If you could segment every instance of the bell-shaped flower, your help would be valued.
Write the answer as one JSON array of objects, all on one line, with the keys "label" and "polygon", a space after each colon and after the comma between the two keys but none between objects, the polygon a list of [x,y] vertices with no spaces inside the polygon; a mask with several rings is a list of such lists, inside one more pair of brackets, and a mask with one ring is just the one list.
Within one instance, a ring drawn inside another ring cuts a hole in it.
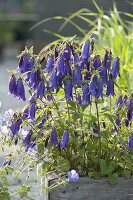
[{"label": "bell-shaped flower", "polygon": [[16,89],[16,93],[18,97],[22,99],[24,102],[26,100],[25,95],[25,91],[23,83],[21,78],[20,77],[17,81]]},{"label": "bell-shaped flower", "polygon": [[12,94],[16,96],[17,87],[15,75],[12,75],[9,80],[9,92]]},{"label": "bell-shaped flower", "polygon": [[101,67],[101,63],[102,65],[100,58],[100,56],[98,54],[94,59],[93,65],[95,70],[96,70]]},{"label": "bell-shaped flower", "polygon": [[88,58],[90,55],[90,44],[87,40],[83,45],[82,47],[81,56],[83,59],[88,59]]},{"label": "bell-shaped flower", "polygon": [[45,87],[44,85],[44,81],[40,81],[42,82],[39,82],[37,89],[37,98],[43,98],[44,97]]},{"label": "bell-shaped flower", "polygon": [[117,105],[118,106],[122,104],[123,104],[123,100],[122,96],[118,96],[120,97],[118,98],[116,103]]},{"label": "bell-shaped flower", "polygon": [[128,148],[129,150],[133,150],[133,136],[132,134],[129,138],[128,143]]},{"label": "bell-shaped flower", "polygon": [[32,103],[29,109],[29,115],[31,120],[34,120],[36,111],[36,106],[35,102],[33,103]]},{"label": "bell-shaped flower", "polygon": [[75,68],[73,76],[74,85],[78,84],[76,85],[81,86],[82,86],[82,76],[81,71],[79,67],[79,66]]},{"label": "bell-shaped flower", "polygon": [[73,63],[74,65],[78,64],[79,60],[79,58],[78,54],[75,53],[73,57]]},{"label": "bell-shaped flower", "polygon": [[74,171],[76,170],[72,170],[67,173],[68,179],[70,182],[77,182],[79,180],[79,176],[78,172]]},{"label": "bell-shaped flower", "polygon": [[106,95],[109,96],[114,96],[115,95],[114,90],[114,82],[112,78],[110,77],[108,81],[107,82],[107,88]]},{"label": "bell-shaped flower", "polygon": [[120,62],[118,57],[117,56],[114,60],[112,67],[111,73],[113,77],[113,78],[117,78],[115,77],[120,76]]},{"label": "bell-shaped flower", "polygon": [[80,94],[77,94],[76,101],[77,99],[78,104],[80,104],[81,106],[82,102],[82,98]]},{"label": "bell-shaped flower", "polygon": [[48,73],[49,73],[53,70],[54,66],[54,56],[52,54],[48,59],[46,66],[45,72],[46,71]]},{"label": "bell-shaped flower", "polygon": [[26,136],[25,135],[24,141],[23,141],[26,146],[29,146],[31,142],[32,132],[33,131],[29,131]]},{"label": "bell-shaped flower", "polygon": [[97,99],[101,96],[102,96],[103,87],[103,83],[102,79],[97,79],[99,78],[95,75],[92,79],[90,85],[90,93],[93,97],[94,95],[96,99],[97,97]]},{"label": "bell-shaped flower", "polygon": [[57,61],[57,77],[59,74],[64,75],[64,60],[63,56],[59,56],[58,60]]},{"label": "bell-shaped flower", "polygon": [[16,122],[11,124],[10,129],[13,135],[13,136],[19,131],[20,127],[21,123],[22,125],[22,121],[23,120],[19,119],[17,120],[16,121]]},{"label": "bell-shaped flower", "polygon": [[61,149],[69,147],[68,146],[69,138],[69,134],[67,130],[65,130],[63,134],[62,140],[60,146]]},{"label": "bell-shaped flower", "polygon": [[117,126],[120,126],[121,122],[119,117],[118,116],[115,122]]},{"label": "bell-shaped flower", "polygon": [[54,68],[50,77],[49,84],[50,89],[51,87],[56,88],[58,87],[58,80],[56,68],[55,70]]},{"label": "bell-shaped flower", "polygon": [[127,112],[127,120],[130,121],[132,120],[133,116],[133,110],[129,108]]},{"label": "bell-shaped flower", "polygon": [[55,128],[52,128],[52,130],[50,136],[50,141],[51,145],[57,145],[58,143],[57,133]]},{"label": "bell-shaped flower", "polygon": [[71,50],[70,46],[66,46],[66,49],[65,47],[63,57],[67,60],[69,61],[71,58]]},{"label": "bell-shaped flower", "polygon": [[103,66],[100,68],[99,69],[100,76],[103,81],[103,83],[105,83],[106,85],[108,77],[107,74],[107,68],[104,66]]},{"label": "bell-shaped flower", "polygon": [[84,105],[91,104],[90,97],[90,91],[88,86],[84,86],[83,89],[83,93],[82,102]]},{"label": "bell-shaped flower", "polygon": [[22,117],[23,120],[27,119],[29,115],[29,108],[28,107],[24,109]]},{"label": "bell-shaped flower", "polygon": [[22,56],[19,61],[19,71],[20,73],[24,73],[28,71],[31,71],[33,69],[35,61],[33,60],[35,59],[31,59],[28,54],[26,54]]},{"label": "bell-shaped flower", "polygon": [[71,76],[72,75],[72,71],[70,65],[67,63],[65,63],[64,66],[64,75],[68,75],[67,74]]},{"label": "bell-shaped flower", "polygon": [[73,97],[72,93],[73,87],[72,81],[69,79],[65,82],[65,98],[68,100],[72,99]]}]

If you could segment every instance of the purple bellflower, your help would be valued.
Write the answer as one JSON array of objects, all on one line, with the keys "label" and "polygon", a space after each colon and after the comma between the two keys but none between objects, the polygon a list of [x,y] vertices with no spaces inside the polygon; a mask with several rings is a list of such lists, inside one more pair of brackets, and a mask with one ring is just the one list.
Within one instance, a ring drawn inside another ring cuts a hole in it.
[{"label": "purple bellflower", "polygon": [[64,75],[68,75],[67,74],[71,76],[72,74],[71,68],[69,64],[67,63],[65,63],[64,66]]},{"label": "purple bellflower", "polygon": [[90,44],[87,40],[83,45],[82,47],[81,56],[83,59],[88,59],[88,58],[90,54]]},{"label": "purple bellflower", "polygon": [[29,108],[28,107],[24,109],[26,110],[23,111],[22,119],[24,120],[28,118],[29,114]]},{"label": "purple bellflower", "polygon": [[94,62],[93,65],[95,70],[96,70],[101,67],[101,63],[100,56],[98,55],[94,58]]},{"label": "purple bellflower", "polygon": [[106,95],[109,96],[114,96],[115,95],[114,90],[114,82],[112,78],[110,77],[108,81],[107,82],[107,88]]},{"label": "purple bellflower", "polygon": [[70,46],[67,46],[64,51],[63,57],[67,60],[70,60],[71,58],[71,50]]},{"label": "purple bellflower", "polygon": [[133,136],[132,134],[129,138],[128,143],[128,148],[129,150],[133,150]]},{"label": "purple bellflower", "polygon": [[22,120],[20,119],[18,119],[15,123],[11,124],[10,129],[13,135],[13,136],[19,131],[20,127],[21,123],[22,125]]},{"label": "purple bellflower", "polygon": [[36,106],[35,102],[33,103],[32,103],[29,109],[29,115],[31,120],[34,120],[36,111]]},{"label": "purple bellflower", "polygon": [[117,126],[120,126],[121,122],[119,117],[118,116],[115,122]]},{"label": "purple bellflower", "polygon": [[49,57],[47,62],[45,71],[48,73],[49,73],[53,70],[54,66],[54,56],[53,55]]},{"label": "purple bellflower", "polygon": [[130,121],[132,120],[133,116],[133,111],[129,108],[127,112],[127,120]]},{"label": "purple bellflower", "polygon": [[43,98],[44,96],[45,89],[44,82],[42,81],[40,82],[39,83],[37,89],[37,98]]},{"label": "purple bellflower", "polygon": [[111,73],[114,79],[115,78],[118,76],[120,76],[120,71],[119,73],[120,69],[120,62],[118,57],[117,56],[114,60],[112,67]]},{"label": "purple bellflower", "polygon": [[57,145],[58,143],[57,133],[55,128],[52,128],[51,135],[50,134],[50,139],[51,145]]},{"label": "purple bellflower", "polygon": [[95,75],[92,79],[90,85],[90,93],[93,97],[94,95],[96,99],[97,97],[97,99],[101,96],[102,96],[103,87],[103,83],[102,79],[97,79],[99,78]]},{"label": "purple bellflower", "polygon": [[117,104],[118,107],[120,105],[123,104],[123,99],[121,95],[117,100],[116,104]]},{"label": "purple bellflower", "polygon": [[57,61],[57,77],[59,74],[64,75],[64,60],[63,56],[60,56]]},{"label": "purple bellflower", "polygon": [[76,85],[77,83],[78,86],[82,86],[82,76],[81,71],[79,67],[79,66],[75,68],[73,76],[74,84]]},{"label": "purple bellflower", "polygon": [[73,57],[73,64],[76,65],[79,61],[79,59],[78,54],[75,53]]},{"label": "purple bellflower", "polygon": [[24,73],[28,71],[31,71],[33,69],[34,65],[34,59],[30,59],[29,55],[26,54],[22,56],[19,61],[19,71],[20,73]]},{"label": "purple bellflower", "polygon": [[9,92],[12,94],[16,96],[16,93],[17,87],[15,75],[13,75],[10,77],[9,84]]},{"label": "purple bellflower", "polygon": [[84,86],[83,91],[83,103],[84,105],[91,104],[90,98],[90,94],[89,87],[88,86]]},{"label": "purple bellflower", "polygon": [[3,166],[10,166],[11,165],[12,155],[10,153],[6,158],[3,164]]},{"label": "purple bellflower", "polygon": [[54,68],[50,77],[49,83],[49,87],[57,88],[58,86],[58,81],[56,68],[55,70]]},{"label": "purple bellflower", "polygon": [[26,100],[25,95],[25,91],[23,83],[21,78],[20,77],[17,81],[16,89],[16,93],[18,97],[22,99],[24,102]]},{"label": "purple bellflower", "polygon": [[69,138],[69,134],[67,130],[65,130],[63,134],[62,140],[60,146],[61,149],[69,147],[68,146]]},{"label": "purple bellflower", "polygon": [[79,176],[78,172],[74,171],[76,170],[72,170],[67,173],[68,179],[70,182],[77,182],[79,180]]},{"label": "purple bellflower", "polygon": [[69,100],[73,98],[72,93],[73,85],[70,79],[68,79],[65,83],[65,97],[68,101]]}]

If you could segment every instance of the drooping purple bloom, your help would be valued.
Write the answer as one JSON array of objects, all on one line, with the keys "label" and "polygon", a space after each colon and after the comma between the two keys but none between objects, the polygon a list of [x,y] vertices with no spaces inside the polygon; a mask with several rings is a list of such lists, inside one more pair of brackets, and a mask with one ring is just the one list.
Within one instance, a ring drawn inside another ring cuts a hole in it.
[{"label": "drooping purple bloom", "polygon": [[82,76],[81,71],[79,67],[79,66],[75,68],[73,76],[74,84],[76,85],[77,83],[78,86],[82,86]]},{"label": "drooping purple bloom", "polygon": [[69,78],[65,83],[65,98],[68,100],[72,99],[73,97],[72,93],[73,85],[71,80]]},{"label": "drooping purple bloom", "polygon": [[82,47],[81,56],[83,59],[88,59],[88,58],[90,54],[90,44],[87,40],[83,45]]},{"label": "drooping purple bloom", "polygon": [[78,54],[75,53],[73,57],[73,64],[76,65],[79,61],[79,59]]},{"label": "drooping purple bloom", "polygon": [[117,126],[120,126],[121,122],[119,117],[118,116],[115,122]]},{"label": "drooping purple bloom", "polygon": [[86,70],[86,74],[84,76],[84,80],[90,80],[91,76],[91,73],[87,71]]},{"label": "drooping purple bloom", "polygon": [[40,124],[38,126],[39,129],[41,129],[43,125],[46,121],[46,118],[44,118]]},{"label": "drooping purple bloom", "polygon": [[82,99],[80,94],[77,94],[76,101],[77,99],[78,104],[80,104],[81,106],[82,102]]},{"label": "drooping purple bloom", "polygon": [[74,171],[76,170],[72,170],[67,173],[68,179],[70,182],[77,182],[79,178],[79,176],[78,172]]},{"label": "drooping purple bloom", "polygon": [[45,71],[48,73],[49,73],[53,70],[54,66],[54,56],[53,55],[49,57],[47,62]]},{"label": "drooping purple bloom", "polygon": [[123,99],[121,95],[117,100],[116,104],[117,104],[118,107],[120,105],[123,104]]},{"label": "drooping purple bloom", "polygon": [[96,70],[101,67],[101,63],[100,56],[98,55],[94,58],[94,62],[93,65],[95,70]]},{"label": "drooping purple bloom", "polygon": [[102,66],[99,70],[100,76],[102,79],[104,84],[105,83],[106,85],[108,77],[107,74],[107,68],[104,66]]},{"label": "drooping purple bloom", "polygon": [[29,108],[28,107],[24,109],[26,110],[23,111],[22,119],[24,120],[28,118],[29,114]]},{"label": "drooping purple bloom", "polygon": [[63,57],[67,60],[70,60],[71,56],[71,50],[70,46],[67,46],[64,51]]},{"label": "drooping purple bloom", "polygon": [[37,85],[37,71],[33,70],[32,70],[30,77],[30,86],[34,89],[36,89]]},{"label": "drooping purple bloom", "polygon": [[42,82],[39,82],[37,89],[37,98],[43,98],[44,97],[45,87],[44,85],[44,81],[40,81]]},{"label": "drooping purple bloom", "polygon": [[52,128],[51,135],[50,134],[50,139],[51,145],[57,145],[58,143],[57,133],[55,128]]},{"label": "drooping purple bloom", "polygon": [[95,98],[100,98],[98,97],[102,96],[103,84],[103,83],[102,79],[97,79],[99,78],[95,75],[92,79],[90,85],[90,94],[93,96],[95,96]]},{"label": "drooping purple bloom", "polygon": [[27,54],[23,55],[20,59],[19,64],[19,71],[20,73],[24,73],[28,71],[31,71],[33,69],[34,65],[34,59],[30,59],[29,55]]},{"label": "drooping purple bloom", "polygon": [[16,93],[18,97],[22,99],[24,102],[26,100],[25,95],[25,91],[23,83],[21,78],[20,77],[17,81],[16,89]]},{"label": "drooping purple bloom", "polygon": [[69,138],[69,134],[67,130],[65,130],[63,134],[62,140],[60,146],[61,149],[69,147],[68,146]]},{"label": "drooping purple bloom", "polygon": [[64,75],[64,60],[63,56],[60,56],[57,61],[57,77],[59,74]]},{"label": "drooping purple bloom", "polygon": [[90,97],[90,91],[88,86],[84,86],[83,91],[83,100],[82,100],[84,105],[91,104]]},{"label": "drooping purple bloom", "polygon": [[16,95],[17,86],[16,81],[15,75],[13,75],[10,77],[9,84],[9,92],[12,94]]},{"label": "drooping purple bloom", "polygon": [[26,136],[25,135],[24,141],[23,141],[26,146],[30,146],[31,141],[32,131],[29,131]]},{"label": "drooping purple bloom", "polygon": [[32,103],[29,109],[29,115],[31,120],[34,120],[36,111],[36,106],[35,102],[33,103]]},{"label": "drooping purple bloom", "polygon": [[132,134],[129,138],[128,143],[128,148],[129,150],[133,150],[133,136]]},{"label": "drooping purple bloom", "polygon": [[36,101],[36,93],[33,93],[32,96],[30,96],[29,100],[28,100],[31,104]]},{"label": "drooping purple bloom", "polygon": [[127,120],[130,121],[132,120],[133,116],[133,111],[129,108],[127,112]]},{"label": "drooping purple bloom", "polygon": [[120,71],[119,73],[120,69],[120,62],[118,57],[117,56],[114,60],[112,68],[111,73],[114,79],[115,78],[118,76],[120,76]]},{"label": "drooping purple bloom", "polygon": [[57,88],[58,86],[58,81],[56,68],[55,70],[54,68],[50,77],[49,83],[49,87]]},{"label": "drooping purple bloom", "polygon": [[64,75],[68,75],[67,74],[71,76],[72,74],[71,68],[69,64],[67,63],[65,63],[64,66]]},{"label": "drooping purple bloom", "polygon": [[13,135],[13,136],[19,131],[20,127],[21,123],[22,125],[22,120],[20,119],[19,118],[16,122],[11,124],[10,129]]},{"label": "drooping purple bloom", "polygon": [[115,95],[114,90],[114,82],[112,78],[110,77],[108,81],[107,82],[107,88],[106,95],[109,96],[114,96]]}]

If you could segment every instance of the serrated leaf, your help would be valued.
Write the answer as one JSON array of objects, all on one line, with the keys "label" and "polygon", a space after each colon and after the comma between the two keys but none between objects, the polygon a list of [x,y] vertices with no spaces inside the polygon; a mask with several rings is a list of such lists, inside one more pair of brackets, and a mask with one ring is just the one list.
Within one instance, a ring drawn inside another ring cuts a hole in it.
[{"label": "serrated leaf", "polygon": [[109,181],[110,184],[113,185],[117,183],[118,178],[118,174],[116,173],[114,173],[108,177]]}]

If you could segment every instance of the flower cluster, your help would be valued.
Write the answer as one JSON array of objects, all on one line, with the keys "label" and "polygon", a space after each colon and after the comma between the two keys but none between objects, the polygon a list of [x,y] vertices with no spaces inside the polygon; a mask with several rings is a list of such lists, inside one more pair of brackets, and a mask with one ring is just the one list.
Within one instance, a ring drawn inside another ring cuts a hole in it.
[{"label": "flower cluster", "polygon": [[[104,101],[105,100],[111,104],[111,98],[113,99],[116,93],[115,88],[115,83],[117,83],[117,78],[120,77],[120,61],[118,56],[114,58],[111,51],[106,50],[103,57],[96,53],[93,41],[89,40],[80,45],[72,41],[60,43],[39,55],[34,55],[32,51],[26,49],[20,56],[18,69],[12,73],[9,82],[9,92],[13,95],[24,101],[26,100],[25,91],[25,86],[29,88],[30,97],[26,106],[21,111],[13,114],[9,128],[12,135],[12,139],[17,138],[17,134],[21,132],[23,126],[27,126],[26,134],[23,138],[23,144],[25,147],[25,151],[27,151],[31,148],[35,149],[41,156],[47,152],[47,157],[52,159],[51,165],[58,166],[61,158],[69,162],[69,168],[76,169],[81,168],[81,175],[85,169],[89,168],[90,151],[92,154],[91,161],[93,164],[96,159],[96,155],[98,155],[98,161],[107,154],[107,158],[111,156],[106,151],[105,155],[101,149],[101,145],[106,146],[106,143],[109,143],[110,151],[112,150],[115,137],[121,129],[121,125],[124,118],[124,125],[127,129],[130,128],[133,116],[133,99],[126,96],[120,96],[117,101],[117,110],[115,120],[109,112],[114,114],[114,111],[108,109],[101,112]],[[129,135],[124,141],[124,147],[120,147],[129,150],[133,150],[133,137]],[[77,181],[79,177],[78,173],[73,170],[67,173],[70,181]],[[106,130],[109,132],[107,135],[103,134]],[[116,155],[113,156],[112,160],[116,160]],[[113,128],[115,128],[116,133],[112,132]],[[116,144],[120,142],[118,138]],[[86,160],[84,163],[82,157]],[[107,122],[109,118],[111,122]],[[110,139],[108,136],[110,132]]]}]

